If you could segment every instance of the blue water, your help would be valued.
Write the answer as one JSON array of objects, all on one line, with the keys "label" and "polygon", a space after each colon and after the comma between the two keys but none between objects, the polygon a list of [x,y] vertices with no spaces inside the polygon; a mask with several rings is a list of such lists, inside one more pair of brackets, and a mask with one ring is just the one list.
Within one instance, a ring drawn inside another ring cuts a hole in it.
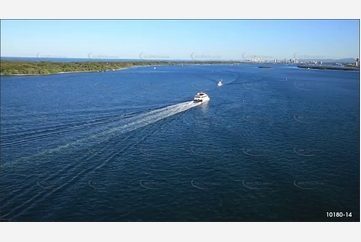
[{"label": "blue water", "polygon": [[[261,69],[256,65],[199,65],[140,67],[102,73],[81,73],[40,76],[27,76],[1,77],[1,196],[0,213],[2,221],[240,221],[360,221],[360,83],[360,72],[351,71],[311,70],[289,66],[275,65],[270,69]],[[199,105],[190,102],[198,91],[203,91],[210,95],[209,103]],[[352,213],[350,217],[327,218],[326,212]],[[221,78],[225,84],[220,87],[216,85]]]}]

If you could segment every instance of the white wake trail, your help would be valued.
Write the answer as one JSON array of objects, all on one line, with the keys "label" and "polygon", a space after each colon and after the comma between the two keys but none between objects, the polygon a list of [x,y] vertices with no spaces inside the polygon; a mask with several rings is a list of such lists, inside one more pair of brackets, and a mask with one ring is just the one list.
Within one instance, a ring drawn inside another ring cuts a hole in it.
[{"label": "white wake trail", "polygon": [[116,126],[111,128],[112,127],[107,126],[102,129],[105,130],[91,135],[52,149],[48,149],[33,155],[25,157],[20,158],[11,162],[7,162],[1,166],[4,167],[15,165],[19,162],[52,153],[61,151],[63,149],[69,149],[73,148],[78,149],[83,147],[81,146],[90,146],[91,144],[103,142],[115,136],[119,136],[121,134],[127,133],[146,126],[157,122],[161,120],[185,111],[197,106],[202,103],[193,103],[193,101],[189,101],[146,112],[147,113],[136,115],[130,118],[123,120],[118,121],[110,126]]},{"label": "white wake trail", "polygon": [[[120,128],[122,129],[122,133],[131,131],[159,121],[163,119],[187,110],[200,104],[201,103],[185,102],[187,103],[183,103],[171,106],[158,110],[154,112],[145,114],[140,116],[137,120],[121,127]],[[115,128],[110,131],[111,132],[118,130],[119,129]]]},{"label": "white wake trail", "polygon": [[125,124],[112,128],[97,135],[100,138],[102,135],[108,139],[115,135],[123,134],[154,123],[166,118],[185,111],[196,106],[200,105],[200,103],[193,103],[193,101],[188,101],[190,102],[185,102],[166,107],[148,112],[147,113],[138,115],[130,120]]}]

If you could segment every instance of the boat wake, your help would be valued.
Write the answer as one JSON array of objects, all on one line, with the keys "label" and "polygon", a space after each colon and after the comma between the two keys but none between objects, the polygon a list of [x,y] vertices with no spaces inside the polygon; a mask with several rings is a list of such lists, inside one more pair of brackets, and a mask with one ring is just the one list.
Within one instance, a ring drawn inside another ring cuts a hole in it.
[{"label": "boat wake", "polygon": [[86,149],[93,145],[106,141],[110,139],[138,129],[152,124],[177,114],[188,110],[201,104],[202,103],[195,103],[192,101],[188,101],[145,112],[133,115],[129,117],[125,116],[120,116],[117,118],[112,119],[112,121],[108,123],[104,123],[93,129],[90,128],[87,133],[84,134],[76,139],[65,144],[58,145],[56,148],[51,148],[42,150],[34,154],[25,157],[21,157],[13,161],[6,162],[1,165],[3,168],[16,165],[17,163],[35,159],[36,158],[54,153],[59,152],[65,149],[72,150]]},{"label": "boat wake", "polygon": [[115,135],[126,133],[151,124],[159,121],[166,118],[185,111],[196,106],[200,105],[200,103],[194,103],[193,101],[185,102],[154,110],[141,114],[132,117],[125,120],[121,120],[115,124],[110,125],[115,126],[97,135],[99,138],[102,137],[108,139]]},{"label": "boat wake", "polygon": [[[5,188],[13,191],[6,196],[5,202],[0,205],[0,208],[3,212],[1,219],[16,219],[27,213],[47,199],[52,198],[59,190],[68,191],[79,185],[78,183],[85,179],[88,181],[88,185],[94,189],[95,185],[88,180],[99,180],[99,169],[109,164],[112,166],[112,171],[124,169],[124,162],[119,154],[131,149],[164,127],[164,125],[169,125],[173,119],[169,120],[164,124],[157,126],[151,126],[155,123],[180,113],[202,104],[188,101],[136,114],[129,116],[119,115],[110,122],[106,123],[97,124],[86,133],[79,136],[76,140],[65,142],[55,148],[43,149],[39,149],[37,153],[24,156],[14,160],[1,163],[2,173],[2,179],[11,181],[14,177],[25,177],[28,179],[17,179],[17,182],[11,182],[7,184],[3,184]],[[64,160],[64,157],[73,157],[70,159]],[[27,201],[23,202],[16,203],[16,201]],[[112,137],[116,138],[110,141]],[[18,204],[14,207],[12,204]]]}]

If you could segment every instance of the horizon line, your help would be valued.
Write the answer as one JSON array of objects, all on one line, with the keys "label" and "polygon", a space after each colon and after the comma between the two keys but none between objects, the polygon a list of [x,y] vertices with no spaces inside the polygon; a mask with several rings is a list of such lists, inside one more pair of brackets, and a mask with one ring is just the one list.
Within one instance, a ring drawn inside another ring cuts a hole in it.
[{"label": "horizon line", "polygon": [[[26,58],[49,59],[78,59],[101,60],[131,60],[154,61],[174,61],[178,60],[187,61],[248,61],[253,59],[251,58],[214,58],[201,58],[197,59],[191,58],[152,58],[139,58],[121,57],[111,58],[116,56],[108,56],[109,58],[106,58],[106,56],[101,56],[92,58],[90,57],[77,57],[57,56],[46,56],[42,57],[36,56],[0,56],[0,58]],[[256,56],[254,59],[258,58],[259,60],[264,61],[268,61],[281,60],[279,61],[287,60],[285,61],[292,60],[334,60],[353,59],[356,61],[359,57],[353,57],[331,58],[312,58],[312,56],[308,57],[300,58],[262,58]]]}]

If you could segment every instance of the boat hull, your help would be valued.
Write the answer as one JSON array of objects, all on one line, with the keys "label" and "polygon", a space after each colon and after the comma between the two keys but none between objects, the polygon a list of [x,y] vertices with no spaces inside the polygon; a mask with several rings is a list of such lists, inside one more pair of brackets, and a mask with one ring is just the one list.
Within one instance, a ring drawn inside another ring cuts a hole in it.
[{"label": "boat hull", "polygon": [[204,98],[195,100],[192,101],[195,103],[205,103],[209,101],[211,99],[208,97]]}]

